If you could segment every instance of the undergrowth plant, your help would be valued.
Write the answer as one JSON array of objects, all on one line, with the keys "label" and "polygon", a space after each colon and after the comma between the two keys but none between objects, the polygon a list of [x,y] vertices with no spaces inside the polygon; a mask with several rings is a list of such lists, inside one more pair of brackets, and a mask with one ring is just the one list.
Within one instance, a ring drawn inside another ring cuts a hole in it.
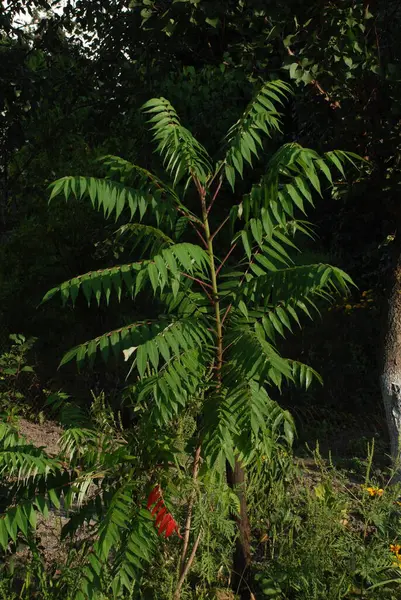
[{"label": "undergrowth plant", "polygon": [[0,355],[0,410],[8,414],[8,418],[12,418],[23,413],[27,417],[32,409],[26,400],[24,390],[28,390],[35,389],[37,382],[33,367],[29,365],[27,356],[35,342],[35,338],[26,339],[24,335],[20,334],[12,334],[9,336],[10,342],[10,348]]},{"label": "undergrowth plant", "polygon": [[[250,531],[246,498],[246,471],[263,457],[269,465],[277,452],[290,446],[295,432],[292,417],[272,398],[286,381],[306,386],[319,377],[311,367],[279,354],[279,340],[300,326],[302,316],[312,317],[321,301],[328,300],[337,292],[346,293],[351,280],[342,270],[327,264],[301,264],[293,260],[299,238],[312,235],[303,215],[323,189],[333,187],[333,174],[344,178],[344,164],[353,161],[352,155],[336,150],[321,155],[292,142],[273,152],[271,138],[281,130],[279,110],[291,92],[287,84],[277,80],[265,83],[225,138],[220,159],[215,163],[201,143],[184,127],[172,105],[164,98],[152,99],[142,107],[149,118],[153,138],[165,172],[164,178],[114,155],[102,159],[107,172],[106,178],[66,176],[52,184],[51,200],[59,196],[87,199],[108,218],[125,219],[118,235],[134,240],[142,259],[73,277],[46,293],[45,302],[57,295],[73,305],[81,295],[90,306],[130,297],[134,305],[139,294],[153,295],[152,315],[158,310],[160,316],[125,324],[67,352],[60,364],[75,359],[80,367],[92,364],[98,356],[124,358],[129,367],[129,385],[124,402],[132,409],[132,429],[125,430],[114,423],[103,429],[62,401],[63,420],[70,423],[62,439],[63,458],[47,459],[41,453],[24,452],[11,429],[3,425],[1,440],[4,450],[12,447],[14,464],[3,452],[4,469],[16,479],[18,503],[9,508],[0,523],[0,543],[6,548],[9,539],[34,526],[37,512],[47,513],[51,504],[76,508],[66,530],[72,532],[86,522],[93,525],[96,534],[74,594],[75,599],[130,596],[140,582],[141,570],[160,549],[154,522],[174,513],[180,536],[170,537],[176,569],[171,595],[178,600],[196,555],[212,536],[237,540],[231,581],[234,588],[248,590],[247,574],[251,560]],[[247,193],[241,193],[243,172],[251,169],[256,161],[263,164],[263,174]],[[162,503],[147,511],[145,498],[157,485],[163,494]],[[219,204],[220,195],[231,198],[229,211]],[[217,520],[222,531],[217,531],[211,515],[214,511],[225,518]],[[183,420],[190,425],[183,436],[177,435]]]},{"label": "undergrowth plant", "polygon": [[256,579],[255,597],[282,600],[328,600],[364,598],[368,600],[394,600],[399,597],[401,581],[401,506],[398,486],[388,485],[394,473],[380,473],[379,478],[371,473],[374,444],[368,448],[368,457],[364,463],[365,477],[352,481],[349,473],[343,472],[321,457],[317,447],[308,465],[289,469],[287,482],[272,481],[267,466],[251,474],[250,489],[255,492],[258,488],[257,502],[252,502],[250,508],[253,529],[258,537],[256,543]]}]

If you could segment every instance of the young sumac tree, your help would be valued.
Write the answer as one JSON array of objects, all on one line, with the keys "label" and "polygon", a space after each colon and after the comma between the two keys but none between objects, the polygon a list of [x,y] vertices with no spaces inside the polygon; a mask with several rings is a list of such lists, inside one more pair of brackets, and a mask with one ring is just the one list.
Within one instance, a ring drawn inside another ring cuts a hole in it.
[{"label": "young sumac tree", "polygon": [[[267,140],[280,130],[280,107],[291,92],[287,84],[278,80],[265,83],[226,136],[221,159],[214,164],[207,151],[183,125],[170,102],[162,97],[150,100],[142,108],[148,116],[154,141],[166,172],[163,179],[141,167],[112,155],[102,159],[109,172],[105,178],[65,177],[52,184],[51,199],[60,196],[89,199],[95,209],[104,211],[105,217],[126,218],[122,231],[138,238],[143,252],[142,260],[77,276],[46,293],[45,301],[60,293],[64,303],[83,294],[89,305],[109,302],[110,296],[135,298],[141,293],[153,294],[164,311],[161,317],[128,324],[75,347],[64,356],[62,364],[75,358],[79,365],[93,362],[97,355],[123,357],[129,362],[133,401],[140,402],[156,429],[176,420],[190,405],[196,406],[197,424],[192,441],[196,449],[193,470],[195,480],[202,462],[202,472],[215,470],[231,484],[239,496],[238,533],[233,572],[244,580],[251,560],[250,533],[246,502],[245,468],[263,455],[270,456],[273,446],[292,443],[293,423],[289,413],[281,409],[272,396],[285,380],[308,386],[317,374],[308,366],[282,356],[277,347],[278,339],[293,331],[304,314],[311,316],[318,299],[329,299],[337,292],[346,293],[351,280],[342,270],[327,264],[295,264],[292,258],[296,249],[294,237],[311,234],[307,221],[298,218],[321,192],[322,181],[329,187],[333,185],[332,170],[344,177],[344,164],[353,158],[340,150],[321,155],[292,142],[269,154],[266,149]],[[194,534],[195,551],[202,531],[192,532],[193,496],[189,500],[176,598],[195,553],[190,551],[190,532]],[[238,179],[263,156],[264,174],[246,194],[238,195]],[[218,206],[221,194],[232,197],[231,209],[219,220],[225,206]],[[118,549],[119,537],[114,538]]]}]

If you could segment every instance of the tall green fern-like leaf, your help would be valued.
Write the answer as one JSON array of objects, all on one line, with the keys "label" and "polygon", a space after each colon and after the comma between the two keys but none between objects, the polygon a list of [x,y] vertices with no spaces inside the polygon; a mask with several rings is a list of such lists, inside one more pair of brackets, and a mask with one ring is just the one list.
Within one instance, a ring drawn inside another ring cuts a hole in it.
[{"label": "tall green fern-like leaf", "polygon": [[69,176],[56,181],[51,187],[50,200],[63,193],[67,200],[71,195],[78,199],[89,198],[94,208],[98,210],[102,209],[106,218],[114,214],[116,221],[127,208],[131,219],[138,217],[141,221],[147,213],[155,214],[157,222],[167,217],[171,223],[176,220],[176,202],[167,189],[153,183],[147,183],[138,188],[133,188],[117,181],[87,177],[77,177]]},{"label": "tall green fern-like leaf", "polygon": [[205,184],[212,171],[210,158],[206,150],[180,122],[178,115],[168,100],[161,98],[149,100],[142,108],[147,114],[152,115],[148,122],[152,125],[154,141],[158,143],[157,150],[163,158],[166,171],[173,176],[175,185],[185,176],[190,177],[195,176],[201,183]]},{"label": "tall green fern-like leaf", "polygon": [[245,465],[259,459],[258,453],[270,458],[278,445],[291,446],[293,440],[295,429],[293,421],[288,412],[281,409],[278,404],[269,397],[265,389],[256,382],[252,380],[246,383],[242,382],[232,385],[224,391],[218,404],[211,398],[207,405],[203,440],[206,455],[212,466],[221,468],[227,460],[233,467],[236,459]]},{"label": "tall green fern-like leaf", "polygon": [[189,318],[175,321],[164,321],[160,320],[152,322],[135,323],[110,332],[71,349],[62,359],[60,367],[75,358],[78,364],[82,365],[87,359],[92,365],[98,351],[106,362],[110,355],[131,360],[142,378],[145,374],[148,364],[157,370],[160,360],[169,360],[171,356],[179,355],[182,350],[186,351],[190,348],[206,346],[212,343],[211,336],[204,324],[199,320]]},{"label": "tall green fern-like leaf", "polygon": [[208,388],[209,380],[207,373],[207,366],[212,358],[211,347],[208,352],[204,345],[202,351],[198,348],[191,348],[169,358],[158,371],[146,378],[132,389],[130,395],[134,404],[148,402],[150,419],[160,426],[168,424],[184,408],[192,401],[202,395],[203,390]]},{"label": "tall green fern-like leaf", "polygon": [[229,130],[225,142],[228,147],[224,162],[225,175],[233,189],[235,185],[235,175],[236,171],[242,178],[243,174],[244,162],[252,166],[252,156],[257,159],[261,148],[263,150],[262,135],[270,137],[275,132],[280,131],[281,116],[277,109],[277,105],[283,106],[284,102],[291,92],[291,88],[284,82],[277,80],[265,83],[248,106],[241,118]]},{"label": "tall green fern-like leaf", "polygon": [[319,264],[315,265],[293,266],[284,269],[270,270],[266,272],[261,266],[259,274],[251,277],[244,285],[238,296],[246,299],[255,294],[258,296],[260,304],[271,304],[286,303],[294,299],[303,301],[314,296],[319,296],[329,299],[336,293],[348,293],[352,280],[344,271],[326,264]]},{"label": "tall green fern-like leaf", "polygon": [[199,274],[207,285],[208,256],[202,248],[193,244],[185,243],[179,243],[163,249],[150,260],[123,265],[95,271],[73,278],[50,290],[43,299],[44,303],[57,294],[60,294],[64,304],[69,299],[74,304],[80,292],[84,295],[89,305],[94,300],[99,305],[103,297],[108,304],[112,294],[116,294],[120,302],[123,290],[127,291],[131,297],[135,297],[142,289],[146,283],[150,283],[154,292],[162,293],[165,287],[170,287],[176,294],[180,286],[180,281],[189,275],[190,277]]}]

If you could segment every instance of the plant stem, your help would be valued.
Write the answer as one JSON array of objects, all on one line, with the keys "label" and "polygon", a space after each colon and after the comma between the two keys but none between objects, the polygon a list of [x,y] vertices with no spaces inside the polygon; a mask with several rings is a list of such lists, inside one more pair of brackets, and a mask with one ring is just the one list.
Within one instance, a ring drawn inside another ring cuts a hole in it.
[{"label": "plant stem", "polygon": [[[216,376],[218,383],[218,389],[221,385],[221,372],[223,360],[223,347],[222,326],[217,281],[216,267],[213,246],[213,242],[208,219],[208,210],[206,204],[206,189],[195,177],[194,181],[198,191],[201,203],[203,226],[209,259],[212,293],[211,301],[215,309],[215,314],[216,326],[215,330],[216,338]],[[201,538],[201,531],[197,536],[188,560],[185,564],[185,559],[188,551],[190,531],[194,500],[194,491],[189,503],[187,519],[184,537],[184,544],[180,564],[180,576],[174,596],[174,600],[179,600],[182,586],[192,564]],[[199,446],[196,451],[194,459],[193,481],[195,481],[198,473],[201,447]],[[213,200],[217,197],[220,185],[215,193]]]},{"label": "plant stem", "polygon": [[199,186],[199,190],[202,209],[202,216],[210,264],[210,271],[213,293],[213,302],[215,310],[216,330],[216,372],[219,386],[221,382],[221,372],[223,357],[223,348],[222,325],[220,309],[220,304],[218,292],[216,266],[213,245],[213,236],[211,235],[208,217],[208,210],[206,204],[206,189]]},{"label": "plant stem", "polygon": [[186,564],[179,580],[177,586],[173,599],[175,600],[179,600],[182,586],[189,571],[192,565],[201,537],[202,532],[200,531],[196,539],[190,556]]},{"label": "plant stem", "polygon": [[229,220],[230,217],[229,216],[224,219],[214,233],[212,234],[211,239],[213,240],[214,238],[224,226]]},{"label": "plant stem", "polygon": [[[240,578],[237,582],[238,586],[243,582],[248,589],[240,589],[241,598],[249,598],[249,587],[247,584],[251,559],[250,536],[251,538],[250,528],[245,491],[245,471],[240,462],[236,459],[234,469],[227,465],[227,480],[233,489],[237,492],[240,503],[240,515],[236,518],[239,534],[236,544],[236,549],[234,555],[234,566],[233,573],[240,573]],[[220,185],[218,186],[208,210],[206,206],[206,189],[199,184],[197,185],[200,196],[202,208],[202,216],[206,241],[208,246],[208,251],[210,262],[210,269],[214,298],[215,315],[216,325],[216,368],[217,392],[221,387],[223,356],[223,339],[222,330],[223,326],[220,308],[220,303],[217,282],[217,275],[213,245],[213,237],[210,232],[208,217],[210,209],[220,190]],[[225,313],[224,318],[226,318],[230,310],[230,306]]]},{"label": "plant stem", "polygon": [[250,589],[248,583],[249,574],[251,562],[251,548],[250,544],[251,538],[251,530],[248,513],[245,485],[245,469],[239,461],[235,460],[234,469],[227,463],[227,482],[237,494],[240,504],[240,509],[239,514],[235,519],[239,531],[239,535],[237,539],[234,553],[233,584],[234,589],[239,593],[241,600],[249,600],[250,596]]},{"label": "plant stem", "polygon": [[220,176],[220,179],[218,185],[210,203],[209,207],[207,209],[207,215],[209,214],[216,199],[220,191],[222,184],[222,176]]},{"label": "plant stem", "polygon": [[193,228],[198,236],[201,240],[205,248],[207,248],[207,244],[201,233],[198,230],[194,224],[190,221],[189,222],[190,224]]},{"label": "plant stem", "polygon": [[[187,517],[185,527],[183,548],[181,558],[180,564],[180,568],[179,572],[181,577],[185,569],[185,562],[188,549],[190,533],[191,521],[192,521],[193,507],[195,500],[196,494],[195,487],[193,487],[189,501]],[[196,450],[194,459],[193,468],[192,481],[194,486],[196,481],[199,469],[201,447],[200,444]]]},{"label": "plant stem", "polygon": [[227,253],[225,257],[224,257],[217,270],[217,272],[216,274],[218,275],[220,271],[231,254],[235,249],[237,245],[237,242],[233,244],[230,249]]}]

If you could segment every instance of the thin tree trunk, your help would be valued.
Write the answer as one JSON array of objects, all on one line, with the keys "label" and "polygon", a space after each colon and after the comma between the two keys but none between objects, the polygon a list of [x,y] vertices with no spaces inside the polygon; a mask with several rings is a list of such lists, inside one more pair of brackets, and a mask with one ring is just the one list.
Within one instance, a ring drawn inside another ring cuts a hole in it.
[{"label": "thin tree trunk", "polygon": [[[227,481],[237,492],[240,504],[240,515],[236,519],[239,531],[233,558],[233,590],[240,593],[241,600],[250,600],[250,588],[248,584],[249,570],[251,559],[250,543],[251,535],[245,492],[245,471],[240,463],[236,461],[234,470],[227,466]],[[211,208],[219,192],[221,185],[221,179],[207,209],[206,202],[206,190],[197,181],[197,186],[201,201],[202,211],[202,218],[206,243],[210,261],[210,271],[213,294],[212,302],[214,306],[216,326],[215,332],[216,336],[216,351],[215,374],[217,384],[216,391],[221,388],[223,360],[223,321],[220,309],[220,302],[217,278],[217,272],[213,247],[213,238],[215,234],[211,235],[208,217]]]},{"label": "thin tree trunk", "polygon": [[240,512],[236,520],[239,531],[239,535],[237,539],[233,559],[232,587],[234,591],[240,594],[241,600],[250,600],[250,587],[249,582],[251,558],[251,531],[247,507],[245,488],[245,470],[237,460],[233,469],[227,464],[227,481],[235,490],[238,496],[240,504]]},{"label": "thin tree trunk", "polygon": [[401,258],[399,255],[393,274],[392,290],[389,301],[387,325],[387,329],[384,346],[384,363],[381,378],[381,387],[390,437],[391,455],[398,474],[396,479],[400,479],[401,471],[400,451],[401,435]]}]

